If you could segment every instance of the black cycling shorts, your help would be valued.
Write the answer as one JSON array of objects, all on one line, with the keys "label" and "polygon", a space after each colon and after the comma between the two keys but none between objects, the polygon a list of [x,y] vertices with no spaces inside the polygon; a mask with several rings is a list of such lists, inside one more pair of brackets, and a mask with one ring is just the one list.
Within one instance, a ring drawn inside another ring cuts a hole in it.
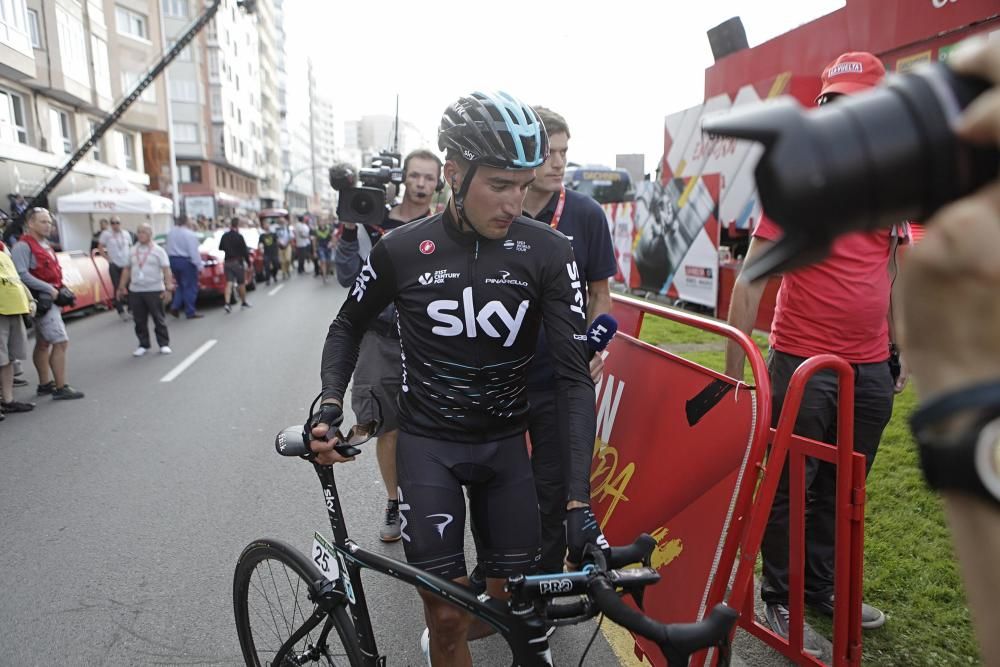
[{"label": "black cycling shorts", "polygon": [[447,579],[467,576],[464,546],[466,507],[463,485],[468,487],[470,513],[477,529],[478,557],[488,577],[505,578],[516,573],[532,573],[540,555],[540,523],[534,481],[523,435],[484,443],[457,443],[426,438],[399,431],[397,448],[397,468],[402,537],[407,560],[410,564]]}]

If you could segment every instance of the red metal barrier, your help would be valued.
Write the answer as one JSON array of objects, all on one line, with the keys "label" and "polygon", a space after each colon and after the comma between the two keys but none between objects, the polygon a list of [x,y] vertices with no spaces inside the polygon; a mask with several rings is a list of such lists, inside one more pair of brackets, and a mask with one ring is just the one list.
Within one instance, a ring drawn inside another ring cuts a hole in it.
[{"label": "red metal barrier", "polygon": [[[619,334],[610,345],[604,377],[597,387],[598,429],[592,473],[592,504],[606,535],[611,542],[631,541],[638,532],[648,532],[658,540],[652,563],[663,574],[664,582],[646,592],[645,611],[659,620],[669,622],[698,620],[713,606],[724,599],[752,502],[770,430],[770,400],[756,401],[751,387],[637,339],[645,315],[655,315],[736,341],[746,353],[760,396],[771,396],[766,366],[755,344],[747,336],[724,323],[636,299],[614,295],[612,313],[619,322]],[[655,665],[663,664],[662,654],[648,641],[637,637],[635,648]],[[691,660],[693,665],[703,664],[708,656],[704,652]]]},{"label": "red metal barrier", "polygon": [[[798,664],[823,665],[819,660],[803,653],[805,518],[805,457],[813,457],[837,466],[835,537],[835,605],[833,651],[833,666],[861,665],[861,615],[865,486],[865,457],[853,450],[854,371],[846,361],[833,355],[821,355],[807,360],[793,373],[778,423],[766,469],[741,546],[741,559],[735,576],[730,599],[734,605],[742,604],[743,610],[739,623],[749,632]],[[789,539],[789,595],[790,629],[787,642],[756,621],[754,611],[754,567],[783,467],[787,459],[789,467],[790,534]],[[806,385],[813,374],[828,369],[836,371],[839,379],[838,441],[835,446],[794,435],[793,430]]]}]

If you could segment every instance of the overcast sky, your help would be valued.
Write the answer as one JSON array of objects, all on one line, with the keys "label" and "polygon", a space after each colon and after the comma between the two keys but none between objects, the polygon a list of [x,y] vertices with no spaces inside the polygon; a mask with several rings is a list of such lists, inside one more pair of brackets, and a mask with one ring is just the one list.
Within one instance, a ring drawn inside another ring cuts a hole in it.
[{"label": "overcast sky", "polygon": [[572,132],[569,158],[575,162],[614,164],[615,153],[646,153],[646,171],[652,171],[662,149],[664,116],[702,102],[704,71],[713,61],[706,30],[735,15],[741,16],[751,47],[845,5],[843,0],[535,0],[525,3],[468,1],[402,0],[285,0],[289,78],[301,74],[294,65],[308,55],[313,58],[319,86],[334,102],[338,124],[365,114],[393,114],[396,93],[400,94],[400,115],[433,139],[442,110],[459,96],[477,89],[503,89],[530,104],[542,104],[566,116]]}]

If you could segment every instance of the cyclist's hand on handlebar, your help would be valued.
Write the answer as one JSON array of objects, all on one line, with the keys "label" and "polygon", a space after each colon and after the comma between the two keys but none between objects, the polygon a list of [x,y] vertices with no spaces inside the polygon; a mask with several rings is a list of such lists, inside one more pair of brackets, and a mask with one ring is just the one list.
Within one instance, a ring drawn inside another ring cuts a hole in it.
[{"label": "cyclist's hand on handlebar", "polygon": [[578,568],[582,561],[584,548],[587,543],[594,544],[601,549],[607,559],[610,553],[610,547],[604,535],[592,510],[589,506],[569,508],[566,515],[566,533],[568,552],[566,563],[569,569],[574,570]]},{"label": "cyclist's hand on handlebar", "polygon": [[343,414],[342,407],[335,403],[324,403],[319,413],[315,418],[310,432],[312,437],[309,443],[309,447],[316,455],[316,462],[323,465],[327,465],[354,460],[354,457],[345,457],[334,451],[334,446],[338,444],[335,435],[332,439],[328,439],[331,429],[335,431],[343,421]]}]

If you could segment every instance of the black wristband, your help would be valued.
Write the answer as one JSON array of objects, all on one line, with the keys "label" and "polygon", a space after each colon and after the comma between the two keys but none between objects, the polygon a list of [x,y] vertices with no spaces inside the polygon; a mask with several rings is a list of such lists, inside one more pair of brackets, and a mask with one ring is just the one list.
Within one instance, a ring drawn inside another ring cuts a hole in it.
[{"label": "black wristband", "polygon": [[924,403],[910,417],[911,432],[919,433],[930,425],[943,421],[958,413],[969,410],[996,407],[1000,406],[1000,380],[985,382],[944,394]]}]

